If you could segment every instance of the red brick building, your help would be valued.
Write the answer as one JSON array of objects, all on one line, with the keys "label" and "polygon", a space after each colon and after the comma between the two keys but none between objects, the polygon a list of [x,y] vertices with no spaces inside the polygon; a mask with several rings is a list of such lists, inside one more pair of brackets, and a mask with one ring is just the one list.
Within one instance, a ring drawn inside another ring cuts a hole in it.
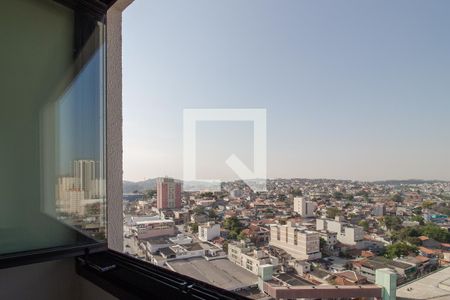
[{"label": "red brick building", "polygon": [[156,183],[157,189],[157,209],[172,209],[181,208],[181,189],[182,191],[181,183],[174,180],[175,179],[164,177],[166,178],[158,178]]}]

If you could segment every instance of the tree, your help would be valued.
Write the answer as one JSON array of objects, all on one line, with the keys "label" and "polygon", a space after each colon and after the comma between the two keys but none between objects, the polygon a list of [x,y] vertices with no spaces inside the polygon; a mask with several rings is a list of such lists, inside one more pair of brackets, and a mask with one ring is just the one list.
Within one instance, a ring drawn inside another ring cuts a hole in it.
[{"label": "tree", "polygon": [[406,242],[412,245],[418,246],[422,245],[422,241],[417,237],[407,237],[403,240]]},{"label": "tree", "polygon": [[392,231],[391,235],[391,239],[394,241],[404,241],[413,244],[418,245],[420,244],[420,240],[418,240],[418,238],[421,234],[420,229],[419,227],[408,227],[397,230]]},{"label": "tree", "polygon": [[338,208],[334,207],[329,207],[328,209],[327,207],[326,214],[327,218],[329,218],[334,219],[335,217],[340,215],[340,210]]},{"label": "tree", "polygon": [[422,208],[420,207],[416,207],[412,209],[412,213],[416,215],[421,215],[422,213]]},{"label": "tree", "polygon": [[344,197],[344,194],[341,192],[336,191],[336,192],[333,193],[333,198],[340,200]]},{"label": "tree", "polygon": [[295,197],[299,197],[303,195],[303,193],[301,189],[293,189],[291,192],[291,194]]},{"label": "tree", "polygon": [[364,196],[364,201],[368,203],[373,203],[373,200],[367,196]]},{"label": "tree", "polygon": [[367,191],[363,190],[359,191],[354,195],[359,196],[368,197],[369,195],[369,193]]},{"label": "tree", "polygon": [[390,230],[397,230],[401,228],[401,223],[402,223],[400,218],[396,216],[385,216],[384,219],[384,223],[387,229]]},{"label": "tree", "polygon": [[191,230],[193,233],[197,233],[198,231],[198,224],[196,223],[189,223],[189,226]]},{"label": "tree", "polygon": [[284,194],[279,194],[277,198],[278,198],[278,201],[286,201],[287,200],[287,196]]},{"label": "tree", "polygon": [[205,212],[205,207],[200,205],[199,205],[197,206],[193,209],[193,211],[194,213],[199,214],[204,214]]},{"label": "tree", "polygon": [[417,247],[408,244],[404,242],[398,242],[391,245],[387,246],[385,257],[392,259],[396,257],[399,257],[408,255],[411,253],[417,253]]},{"label": "tree", "polygon": [[210,219],[216,219],[217,215],[214,209],[210,209],[208,214]]},{"label": "tree", "polygon": [[422,204],[422,208],[425,209],[430,209],[434,204],[434,202],[430,200],[425,200],[427,201],[423,201]]},{"label": "tree", "polygon": [[440,242],[445,243],[450,243],[450,233],[446,230],[441,228],[437,225],[432,223],[429,223],[424,226],[420,229],[421,234]]},{"label": "tree", "polygon": [[224,252],[228,254],[228,241],[225,240],[222,247],[224,251]]},{"label": "tree", "polygon": [[446,230],[441,228],[437,225],[433,223],[429,223],[425,225],[421,225],[413,227],[408,227],[393,231],[391,235],[392,240],[397,241],[401,241],[409,243],[415,245],[420,245],[421,241],[417,238],[423,235],[440,242],[445,243],[450,243],[450,233]]},{"label": "tree", "polygon": [[423,217],[419,215],[416,215],[411,217],[411,221],[415,221],[419,222],[419,225],[424,225],[424,219]]},{"label": "tree", "polygon": [[369,225],[368,221],[364,220],[362,220],[357,224],[362,227],[363,227],[365,231],[368,231],[369,227]]},{"label": "tree", "polygon": [[100,214],[100,204],[98,203],[93,203],[91,204],[86,204],[85,209],[85,215],[88,216],[96,216]]},{"label": "tree", "polygon": [[229,240],[233,240],[237,239],[238,234],[237,233],[236,231],[231,230],[230,232],[229,230],[227,237]]},{"label": "tree", "polygon": [[403,198],[401,194],[397,193],[395,194],[390,198],[394,201],[398,203],[402,202],[403,200]]},{"label": "tree", "polygon": [[224,224],[223,222],[224,228],[229,230],[228,237],[230,239],[237,239],[242,229],[242,227],[237,217],[232,217],[225,219]]},{"label": "tree", "polygon": [[157,193],[156,190],[146,190],[144,193],[145,197],[148,199],[149,199],[153,198],[156,194]]},{"label": "tree", "polygon": [[239,231],[240,233],[241,225],[237,217],[233,216],[235,217],[226,218],[223,224],[225,229],[237,231]]},{"label": "tree", "polygon": [[238,234],[237,239],[240,240],[244,240],[248,237],[247,236],[244,232],[245,231],[242,231]]},{"label": "tree", "polygon": [[202,192],[201,194],[200,192],[200,197],[205,198],[212,198],[214,197],[214,193],[212,192]]}]

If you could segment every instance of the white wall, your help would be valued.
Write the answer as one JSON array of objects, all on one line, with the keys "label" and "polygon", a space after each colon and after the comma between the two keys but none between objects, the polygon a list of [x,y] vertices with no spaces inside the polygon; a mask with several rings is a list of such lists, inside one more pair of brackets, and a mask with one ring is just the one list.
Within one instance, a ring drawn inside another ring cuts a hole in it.
[{"label": "white wall", "polygon": [[203,241],[210,241],[214,239],[215,238],[220,236],[220,225],[218,224],[214,224],[210,226],[208,225],[202,226],[201,224],[198,229],[199,233],[199,239]]},{"label": "white wall", "polygon": [[107,11],[107,64],[106,68],[107,76],[107,118],[106,122],[107,164],[107,177],[108,225],[107,229],[108,239],[108,245],[111,249],[122,252],[124,247],[123,242],[123,208],[122,203],[123,191],[122,187],[123,183],[122,144],[122,11],[134,0],[119,0]]}]

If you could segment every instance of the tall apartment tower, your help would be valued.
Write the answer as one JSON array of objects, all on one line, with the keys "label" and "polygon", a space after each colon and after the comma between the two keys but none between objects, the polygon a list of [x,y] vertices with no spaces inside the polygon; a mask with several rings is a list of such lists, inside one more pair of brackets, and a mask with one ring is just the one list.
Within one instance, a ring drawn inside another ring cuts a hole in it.
[{"label": "tall apartment tower", "polygon": [[181,183],[174,180],[175,179],[164,177],[166,178],[158,178],[156,183],[157,189],[157,209],[172,209],[181,208]]},{"label": "tall apartment tower", "polygon": [[97,162],[93,160],[75,160],[73,163],[73,176],[78,184],[77,188],[84,192],[84,198],[86,199],[97,198],[101,196],[100,175],[99,173],[100,169]]},{"label": "tall apartment tower", "polygon": [[294,211],[298,213],[303,217],[314,217],[317,206],[316,202],[308,200],[306,197],[295,197],[294,200]]}]

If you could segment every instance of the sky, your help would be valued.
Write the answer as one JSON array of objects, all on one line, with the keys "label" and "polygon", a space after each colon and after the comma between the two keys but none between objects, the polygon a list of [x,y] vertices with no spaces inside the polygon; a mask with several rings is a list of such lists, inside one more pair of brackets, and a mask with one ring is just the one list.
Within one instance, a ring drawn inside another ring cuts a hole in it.
[{"label": "sky", "polygon": [[[197,1],[172,0],[136,0],[123,14],[123,30],[124,179],[135,181],[162,176],[183,177],[183,110],[190,108],[264,108],[267,114],[267,174],[269,178],[327,178],[361,180],[406,179],[416,178],[450,180],[450,1],[429,1],[293,0],[276,1],[258,0]],[[253,124],[249,122],[204,121],[197,125],[197,176],[203,179],[236,179],[237,175],[223,162],[234,152],[249,168],[253,167]]]}]

